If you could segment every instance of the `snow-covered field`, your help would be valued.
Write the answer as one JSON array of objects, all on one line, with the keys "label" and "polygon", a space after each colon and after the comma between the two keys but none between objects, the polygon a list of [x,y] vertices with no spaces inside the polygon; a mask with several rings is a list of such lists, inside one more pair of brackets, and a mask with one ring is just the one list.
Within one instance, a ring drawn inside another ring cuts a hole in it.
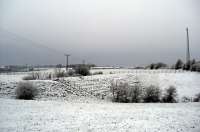
[{"label": "snow-covered field", "polygon": [[2,132],[25,131],[23,132],[42,131],[52,131],[75,132],[79,131],[88,132],[96,131],[101,132],[115,131],[146,132],[200,132],[200,103],[189,103],[167,104],[124,104],[107,102],[95,103],[74,103],[59,101],[30,101],[7,99],[0,99],[0,105],[1,103],[0,112],[0,131]]},{"label": "snow-covered field", "polygon": [[[110,97],[110,82],[114,80],[124,80],[130,83],[134,83],[137,79],[141,82],[142,86],[157,85],[163,90],[171,85],[177,87],[178,97],[181,103],[181,98],[185,96],[189,98],[194,98],[195,94],[200,93],[200,73],[168,70],[155,71],[143,70],[119,69],[110,70],[103,69],[103,75],[98,75],[82,77],[70,77],[64,78],[59,81],[45,80],[37,80],[31,81],[39,90],[39,94],[36,98],[36,100],[28,101],[15,99],[15,89],[19,81],[22,81],[22,77],[27,74],[8,75],[4,74],[0,76],[0,132],[15,131],[133,131],[150,132],[154,131],[167,132],[165,131],[174,132],[182,131],[187,132],[200,132],[200,103],[186,103],[164,104],[159,103],[149,104],[137,104],[133,103],[129,104],[117,103],[112,103]],[[97,72],[97,69],[90,72]]]}]

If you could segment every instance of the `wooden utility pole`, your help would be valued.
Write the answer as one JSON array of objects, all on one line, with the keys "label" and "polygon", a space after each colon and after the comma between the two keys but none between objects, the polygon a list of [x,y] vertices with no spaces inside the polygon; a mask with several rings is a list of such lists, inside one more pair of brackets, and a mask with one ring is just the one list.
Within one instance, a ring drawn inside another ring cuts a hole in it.
[{"label": "wooden utility pole", "polygon": [[69,54],[65,54],[66,58],[66,71],[67,71],[69,66],[68,63],[69,57],[70,55]]}]

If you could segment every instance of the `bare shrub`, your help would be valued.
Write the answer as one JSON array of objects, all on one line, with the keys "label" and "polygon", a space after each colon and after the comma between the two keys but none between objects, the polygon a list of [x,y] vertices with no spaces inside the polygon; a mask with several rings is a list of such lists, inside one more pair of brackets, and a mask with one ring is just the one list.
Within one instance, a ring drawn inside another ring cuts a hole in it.
[{"label": "bare shrub", "polygon": [[168,89],[166,89],[165,93],[162,99],[163,102],[169,103],[173,103],[177,102],[176,99],[177,95],[177,91],[175,87],[174,86],[170,86]]},{"label": "bare shrub", "polygon": [[97,71],[99,72],[94,72],[93,75],[99,75],[104,73],[101,71]]},{"label": "bare shrub", "polygon": [[89,67],[85,65],[79,65],[81,66],[77,66],[75,69],[75,73],[77,74],[81,74],[79,75],[85,76],[90,75]]},{"label": "bare shrub", "polygon": [[143,95],[142,97],[143,93],[142,88],[140,84],[136,84],[132,86],[130,86],[128,93],[129,98],[130,96],[130,102],[138,103],[142,101]]},{"label": "bare shrub", "polygon": [[19,99],[31,100],[32,99],[38,94],[38,90],[36,88],[32,83],[28,82],[19,82],[19,83],[15,91],[16,95],[16,98]]},{"label": "bare shrub", "polygon": [[119,83],[115,82],[116,83],[112,82],[111,85],[111,89],[113,96],[113,101],[116,102],[128,102],[128,91],[127,93],[128,89],[128,83],[120,82]]},{"label": "bare shrub", "polygon": [[111,91],[113,95],[113,101],[116,102],[126,102],[124,103],[131,102],[138,103],[142,101],[142,96],[143,98],[142,94],[143,94],[141,85],[140,84],[130,85],[126,82],[121,81],[120,83],[120,81],[116,82],[113,81],[111,84]]},{"label": "bare shrub", "polygon": [[200,102],[200,93],[199,93],[197,94],[196,95],[196,96],[193,101],[196,102]]},{"label": "bare shrub", "polygon": [[61,77],[65,77],[66,75],[64,71],[60,68],[56,68],[55,67],[54,72],[55,77],[60,78]]},{"label": "bare shrub", "polygon": [[46,74],[45,78],[50,80],[51,78],[52,80],[52,74],[51,73],[47,73],[47,76]]},{"label": "bare shrub", "polygon": [[67,73],[68,76],[74,76],[75,75],[75,71],[70,69]]},{"label": "bare shrub", "polygon": [[37,79],[35,75],[34,77],[34,74],[30,74],[30,75],[25,76],[21,79],[26,80],[36,80]]},{"label": "bare shrub", "polygon": [[190,97],[184,96],[181,98],[181,102],[187,103],[188,102],[192,102],[192,99]]},{"label": "bare shrub", "polygon": [[22,79],[25,80],[35,80],[43,78],[42,77],[41,73],[39,72],[33,72],[28,75],[23,77]]},{"label": "bare shrub", "polygon": [[160,91],[159,87],[152,85],[150,86],[145,89],[144,98],[143,97],[144,102],[148,102],[146,103],[153,102],[160,102],[161,93],[161,89]]}]

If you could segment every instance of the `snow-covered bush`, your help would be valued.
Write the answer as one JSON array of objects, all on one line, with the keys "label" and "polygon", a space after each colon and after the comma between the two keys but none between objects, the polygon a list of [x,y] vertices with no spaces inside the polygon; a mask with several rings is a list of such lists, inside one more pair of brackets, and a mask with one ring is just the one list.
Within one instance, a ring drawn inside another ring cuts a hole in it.
[{"label": "snow-covered bush", "polygon": [[19,83],[15,91],[16,95],[16,98],[19,99],[23,99],[30,100],[34,98],[38,93],[38,90],[37,89],[32,83],[28,82],[19,82]]},{"label": "snow-covered bush", "polygon": [[177,91],[175,87],[173,86],[171,86],[167,89],[166,89],[165,93],[162,99],[163,102],[170,103],[174,103],[178,101],[176,99],[177,95]]},{"label": "snow-covered bush", "polygon": [[150,86],[145,89],[144,98],[143,97],[144,102],[148,102],[146,103],[153,102],[160,102],[161,93],[161,89],[160,91],[159,87],[152,85]]},{"label": "snow-covered bush", "polygon": [[117,83],[118,82],[112,82],[111,85],[111,91],[113,95],[113,101],[116,102],[128,102],[128,83],[121,82]]},{"label": "snow-covered bush", "polygon": [[196,94],[196,97],[194,98],[194,102],[200,102],[200,93]]}]

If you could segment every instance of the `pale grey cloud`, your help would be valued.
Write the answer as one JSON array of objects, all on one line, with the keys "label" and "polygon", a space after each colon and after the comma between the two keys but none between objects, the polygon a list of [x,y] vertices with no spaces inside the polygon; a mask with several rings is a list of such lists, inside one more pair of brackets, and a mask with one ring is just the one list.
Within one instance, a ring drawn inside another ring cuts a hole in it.
[{"label": "pale grey cloud", "polygon": [[[72,64],[80,62],[84,59],[88,62],[95,63],[101,65],[127,65],[146,64],[151,62],[162,61],[171,64],[179,58],[185,59],[185,50],[186,40],[185,29],[188,25],[190,31],[191,53],[193,58],[200,59],[200,52],[197,51],[200,47],[200,40],[199,36],[200,32],[200,4],[199,0],[125,0],[69,0],[0,0],[0,6],[1,52],[0,64],[23,63],[31,63],[35,64],[42,63],[61,63],[64,59],[63,53],[67,52],[72,54],[71,59]],[[31,48],[32,54],[37,53],[37,56],[40,56],[40,60],[35,56],[28,55],[24,50],[28,51],[29,47],[35,47],[28,43],[41,44],[60,52],[55,53],[51,50],[47,50],[44,48]],[[30,59],[23,59],[18,55],[10,56],[10,51],[24,55]],[[16,47],[14,50],[10,45],[14,44],[15,42]],[[22,48],[20,43],[27,45]],[[15,36],[15,40],[12,40],[12,36]],[[48,58],[49,54],[54,57]],[[22,42],[24,38],[28,41]],[[5,52],[5,47],[7,47],[7,52]]]}]

